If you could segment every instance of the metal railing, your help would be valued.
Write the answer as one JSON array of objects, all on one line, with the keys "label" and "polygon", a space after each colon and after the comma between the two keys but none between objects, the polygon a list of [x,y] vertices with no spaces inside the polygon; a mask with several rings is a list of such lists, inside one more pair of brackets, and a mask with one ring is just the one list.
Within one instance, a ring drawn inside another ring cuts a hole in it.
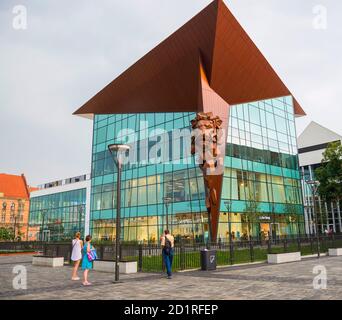
[{"label": "metal railing", "polygon": [[14,251],[12,252],[29,251],[35,252],[43,250],[44,244],[43,242],[33,241],[35,242],[22,241],[18,241],[16,242],[12,241],[10,242],[0,242],[0,253],[5,251],[9,252]]},{"label": "metal railing", "polygon": [[[200,268],[200,251],[207,248],[212,249],[216,251],[218,265],[230,265],[260,261],[266,261],[268,254],[276,253],[299,252],[303,255],[310,255],[317,254],[318,250],[317,240],[316,236],[301,235],[303,236],[298,236],[257,239],[252,238],[236,240],[231,242],[227,241],[219,241],[215,243],[192,243],[180,241],[175,244],[173,258],[173,270],[183,270]],[[150,244],[125,243],[120,246],[120,257],[122,261],[138,261],[138,271],[151,272],[159,272],[163,270],[163,265],[161,253],[162,250],[160,245]],[[70,261],[72,246],[70,242],[56,243],[28,242],[0,242],[0,251],[18,251],[25,250],[40,251],[45,256],[60,256],[64,257],[66,262]],[[329,248],[342,248],[342,234],[319,235],[319,249],[321,253],[327,253]],[[93,243],[96,249],[100,260],[114,261],[115,257],[115,242],[113,243]]]}]

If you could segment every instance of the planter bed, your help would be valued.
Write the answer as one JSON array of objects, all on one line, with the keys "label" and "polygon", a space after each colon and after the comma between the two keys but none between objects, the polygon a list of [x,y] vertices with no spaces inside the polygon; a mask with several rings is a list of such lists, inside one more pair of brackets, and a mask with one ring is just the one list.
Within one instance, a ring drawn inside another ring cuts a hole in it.
[{"label": "planter bed", "polygon": [[49,256],[35,255],[37,256],[33,256],[32,265],[38,266],[55,267],[63,267],[64,265],[64,257],[53,257]]},{"label": "planter bed", "polygon": [[329,256],[342,256],[342,248],[332,248],[330,249],[329,250]]},{"label": "planter bed", "polygon": [[[115,273],[115,261],[103,260],[95,260],[93,263],[93,267],[95,271],[114,273]],[[137,273],[137,262],[135,261],[120,261],[119,266],[119,272],[124,274],[128,274]]]},{"label": "planter bed", "polygon": [[289,253],[285,253],[273,254],[268,254],[268,263],[271,264],[279,264],[292,262],[296,262],[301,261],[301,253],[299,252],[293,252]]}]

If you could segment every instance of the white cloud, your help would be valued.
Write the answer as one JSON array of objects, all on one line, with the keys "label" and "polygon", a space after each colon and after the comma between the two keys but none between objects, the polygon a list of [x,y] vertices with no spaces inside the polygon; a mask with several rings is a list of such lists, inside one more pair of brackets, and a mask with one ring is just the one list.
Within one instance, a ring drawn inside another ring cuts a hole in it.
[{"label": "white cloud", "polygon": [[[138,59],[173,32],[208,4],[210,0],[97,0],[51,0],[47,1],[23,0],[19,2],[28,8],[28,29],[24,31],[15,31],[12,26],[12,8],[18,4],[16,0],[0,1],[0,113],[2,121],[0,136],[4,137],[2,147],[6,151],[1,158],[0,171],[18,173],[25,172],[30,183],[35,184],[51,179],[90,172],[92,122],[70,115],[74,111]],[[338,97],[342,82],[342,63],[341,24],[338,12],[342,10],[342,2],[331,0],[319,0],[328,10],[328,29],[324,31],[312,29],[312,9],[317,3],[311,0],[300,1],[262,0],[231,0],[226,2],[240,22],[308,113],[308,117],[298,121],[300,132],[311,119],[341,133],[341,110]]]}]

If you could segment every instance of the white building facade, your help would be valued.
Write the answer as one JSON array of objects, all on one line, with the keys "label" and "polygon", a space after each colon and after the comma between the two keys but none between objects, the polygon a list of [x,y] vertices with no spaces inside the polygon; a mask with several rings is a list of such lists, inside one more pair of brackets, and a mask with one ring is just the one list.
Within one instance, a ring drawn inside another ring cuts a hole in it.
[{"label": "white building facade", "polygon": [[[330,143],[339,141],[342,142],[342,136],[326,128],[315,122],[311,122],[308,126],[298,138],[299,158],[300,167],[303,179],[302,178],[303,199],[304,203],[305,227],[307,234],[315,234],[316,230],[313,206],[313,198],[311,190],[306,181],[315,180],[315,170],[322,165],[323,154]],[[331,229],[334,233],[342,233],[341,208],[341,201],[335,201],[328,204],[319,197],[316,197],[315,202],[315,209],[317,210],[318,230],[321,233],[325,233]]]},{"label": "white building facade", "polygon": [[89,174],[56,181],[39,186],[39,190],[31,193],[30,200],[30,210],[28,232],[29,236],[29,240],[33,241],[37,240],[54,241],[68,240],[73,237],[76,232],[81,232],[83,239],[89,232],[91,182]]}]

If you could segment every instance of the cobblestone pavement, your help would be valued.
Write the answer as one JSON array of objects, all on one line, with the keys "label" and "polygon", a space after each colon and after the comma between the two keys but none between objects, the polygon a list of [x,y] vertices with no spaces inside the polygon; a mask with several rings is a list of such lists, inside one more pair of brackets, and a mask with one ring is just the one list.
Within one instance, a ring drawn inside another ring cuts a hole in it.
[{"label": "cobblestone pavement", "polygon": [[[235,267],[221,268],[216,271],[209,272],[195,271],[176,273],[172,280],[167,280],[163,274],[141,273],[130,275],[121,275],[122,282],[118,284],[113,283],[114,274],[103,273],[91,271],[90,276],[93,285],[89,287],[83,287],[81,282],[70,281],[71,268],[67,266],[60,268],[37,267],[31,265],[32,256],[18,256],[0,256],[0,299],[114,299],[153,300],[164,299],[173,300],[184,299],[189,300],[196,299],[201,300],[206,299],[213,300],[228,299],[232,300],[251,299],[273,300],[278,299],[307,299],[313,300],[322,299],[326,300],[335,299],[342,299],[342,257],[326,257],[319,259],[311,259],[300,262],[278,265],[271,265],[263,264]],[[13,267],[17,265],[24,265],[27,269],[27,290],[14,290],[12,283],[14,276]],[[313,285],[313,279],[317,275],[313,273],[313,268],[318,265],[324,265],[327,271],[328,281],[326,290],[314,290]]]}]

